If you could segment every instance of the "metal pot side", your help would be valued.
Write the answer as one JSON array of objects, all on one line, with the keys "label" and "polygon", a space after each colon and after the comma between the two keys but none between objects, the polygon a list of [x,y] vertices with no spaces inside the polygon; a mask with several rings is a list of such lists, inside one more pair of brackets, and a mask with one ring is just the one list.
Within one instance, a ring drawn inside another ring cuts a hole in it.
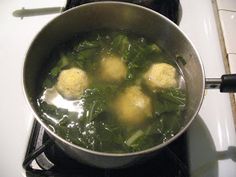
[{"label": "metal pot side", "polygon": [[[188,128],[198,112],[202,102],[205,88],[205,79],[203,67],[199,55],[191,42],[181,30],[176,25],[166,18],[159,14],[149,9],[133,4],[118,2],[97,2],[79,6],[63,13],[51,21],[41,30],[32,43],[29,49],[24,63],[23,76],[24,91],[29,104],[37,121],[41,124],[60,147],[69,155],[73,158],[81,162],[94,166],[104,168],[117,168],[129,165],[140,160],[146,159],[177,138]],[[183,117],[185,124],[181,131],[168,141],[152,148],[140,152],[121,154],[101,153],[82,148],[66,141],[57,135],[44,124],[37,113],[37,108],[36,97],[37,99],[36,87],[40,71],[48,62],[50,53],[55,47],[71,38],[78,33],[96,30],[104,29],[125,30],[141,35],[154,41],[163,48],[171,51],[172,56],[181,55],[185,60],[186,64],[179,64],[184,75],[187,85],[188,102],[185,116]]]}]

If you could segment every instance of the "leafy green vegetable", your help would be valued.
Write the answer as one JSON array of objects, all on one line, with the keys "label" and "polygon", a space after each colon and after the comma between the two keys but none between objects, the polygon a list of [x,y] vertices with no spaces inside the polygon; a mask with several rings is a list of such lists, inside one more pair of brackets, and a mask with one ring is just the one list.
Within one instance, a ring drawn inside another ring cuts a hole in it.
[{"label": "leafy green vegetable", "polygon": [[91,122],[92,121],[101,113],[107,110],[109,102],[109,98],[114,96],[117,86],[113,85],[106,86],[102,85],[97,85],[97,86],[87,89],[82,97],[85,101],[84,104],[84,109],[87,110],[85,113],[84,117],[86,118],[87,122]]},{"label": "leafy green vegetable", "polygon": [[86,41],[83,41],[73,48],[73,51],[74,59],[77,63],[81,69],[83,69],[87,70],[94,61],[95,60],[97,55],[98,55],[101,48],[99,41],[95,39],[95,40],[90,41],[84,40]]},{"label": "leafy green vegetable", "polygon": [[156,93],[155,96],[154,103],[153,101],[155,113],[158,116],[162,114],[162,113],[173,112],[178,112],[178,111],[183,109],[185,105],[186,101],[186,97],[184,93],[180,90],[175,88],[172,89],[164,90]]},{"label": "leafy green vegetable", "polygon": [[160,92],[159,95],[161,98],[169,101],[179,105],[185,105],[186,100],[186,96],[185,95],[181,90],[176,88],[172,88],[172,89],[165,90]]},{"label": "leafy green vegetable", "polygon": [[97,49],[95,48],[100,48],[99,42],[97,40],[89,41],[86,40],[81,42],[73,48],[76,52],[80,53],[82,51],[90,49],[95,49],[93,48]]},{"label": "leafy green vegetable", "polygon": [[153,60],[157,60],[160,56],[161,51],[159,47],[155,44],[147,44],[147,43],[142,37],[138,40],[128,40],[128,38],[123,36],[120,36],[118,41],[122,42],[118,43],[120,47],[119,48],[120,53],[122,53],[122,56],[125,60],[127,62],[128,68],[127,80],[135,80],[144,71],[153,63]]},{"label": "leafy green vegetable", "polygon": [[48,104],[47,103],[43,101],[43,102],[40,103],[42,113],[43,112],[45,112],[43,111],[47,112],[48,115],[52,116],[57,119],[61,119],[65,114],[68,114],[68,110],[67,109],[57,108],[56,106]]},{"label": "leafy green vegetable", "polygon": [[112,42],[112,47],[114,52],[115,50],[118,54],[123,56],[124,54],[124,56],[127,55],[128,50],[129,52],[130,43],[127,36],[120,34],[121,35],[117,35]]},{"label": "leafy green vegetable", "polygon": [[132,147],[133,143],[136,143],[134,142],[140,138],[140,137],[144,135],[144,132],[141,130],[139,130],[135,132],[132,136],[128,138],[126,142],[125,142],[127,145]]},{"label": "leafy green vegetable", "polygon": [[155,113],[158,115],[160,115],[165,112],[169,112],[178,111],[180,109],[178,104],[173,103],[169,101],[160,99],[157,97],[158,98],[154,101]]},{"label": "leafy green vegetable", "polygon": [[59,73],[60,73],[62,69],[66,67],[66,66],[70,64],[70,58],[67,58],[69,57],[63,55],[59,61],[58,62],[56,67],[52,68],[51,72],[50,70],[50,75],[52,78],[57,77]]},{"label": "leafy green vegetable", "polygon": [[164,133],[166,139],[168,139],[173,136],[180,130],[181,126],[181,120],[182,118],[180,112],[178,111],[179,112],[175,112],[175,114],[171,113],[166,113],[161,116],[160,120],[162,120],[163,124],[163,130],[166,130],[162,133]]}]

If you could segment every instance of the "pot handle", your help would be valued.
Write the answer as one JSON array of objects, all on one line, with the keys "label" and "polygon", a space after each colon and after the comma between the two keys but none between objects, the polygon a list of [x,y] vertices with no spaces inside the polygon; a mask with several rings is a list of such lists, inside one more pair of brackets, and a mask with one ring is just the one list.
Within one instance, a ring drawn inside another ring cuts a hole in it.
[{"label": "pot handle", "polygon": [[236,74],[224,74],[226,75],[222,75],[221,78],[206,78],[206,89],[220,89],[220,92],[236,92]]}]

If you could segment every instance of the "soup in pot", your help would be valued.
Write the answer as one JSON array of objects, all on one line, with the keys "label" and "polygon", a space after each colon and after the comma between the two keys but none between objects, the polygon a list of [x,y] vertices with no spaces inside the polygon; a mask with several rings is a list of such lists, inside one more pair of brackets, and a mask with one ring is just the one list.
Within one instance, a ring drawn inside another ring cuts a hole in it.
[{"label": "soup in pot", "polygon": [[65,140],[81,147],[100,152],[117,153],[126,153],[144,150],[165,142],[179,132],[184,122],[183,118],[186,102],[186,96],[185,92],[186,88],[182,73],[172,56],[167,53],[168,49],[162,49],[155,43],[141,36],[122,31],[110,32],[112,31],[99,31],[80,34],[66,43],[59,46],[53,51],[48,60],[51,61],[42,71],[38,84],[38,111],[43,122],[53,131]]}]

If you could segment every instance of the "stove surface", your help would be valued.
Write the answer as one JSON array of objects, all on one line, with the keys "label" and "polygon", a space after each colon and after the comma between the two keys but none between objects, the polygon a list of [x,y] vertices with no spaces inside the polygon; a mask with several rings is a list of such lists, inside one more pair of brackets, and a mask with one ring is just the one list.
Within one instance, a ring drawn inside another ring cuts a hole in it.
[{"label": "stove surface", "polygon": [[[0,56],[2,63],[2,67],[0,71],[0,76],[1,88],[0,97],[2,101],[0,105],[1,120],[0,129],[1,148],[0,157],[2,159],[0,163],[0,176],[9,177],[16,177],[27,176],[22,166],[33,122],[33,117],[24,98],[22,82],[22,68],[25,55],[30,44],[34,37],[43,26],[54,17],[58,15],[61,8],[65,6],[65,0],[59,0],[52,1],[48,0],[34,0],[36,1],[24,0],[12,1],[2,0],[0,8],[0,19],[1,23],[0,34]],[[236,138],[230,101],[228,94],[220,94],[218,90],[207,90],[199,115],[192,124],[187,133],[188,152],[190,171],[190,176],[207,176],[232,177],[236,176],[235,150],[236,144]],[[182,8],[182,17],[180,23],[180,27],[189,37],[194,44],[200,55],[204,64],[207,77],[219,77],[225,73],[213,9],[212,0],[180,0]],[[28,9],[37,9],[37,12]]]}]

